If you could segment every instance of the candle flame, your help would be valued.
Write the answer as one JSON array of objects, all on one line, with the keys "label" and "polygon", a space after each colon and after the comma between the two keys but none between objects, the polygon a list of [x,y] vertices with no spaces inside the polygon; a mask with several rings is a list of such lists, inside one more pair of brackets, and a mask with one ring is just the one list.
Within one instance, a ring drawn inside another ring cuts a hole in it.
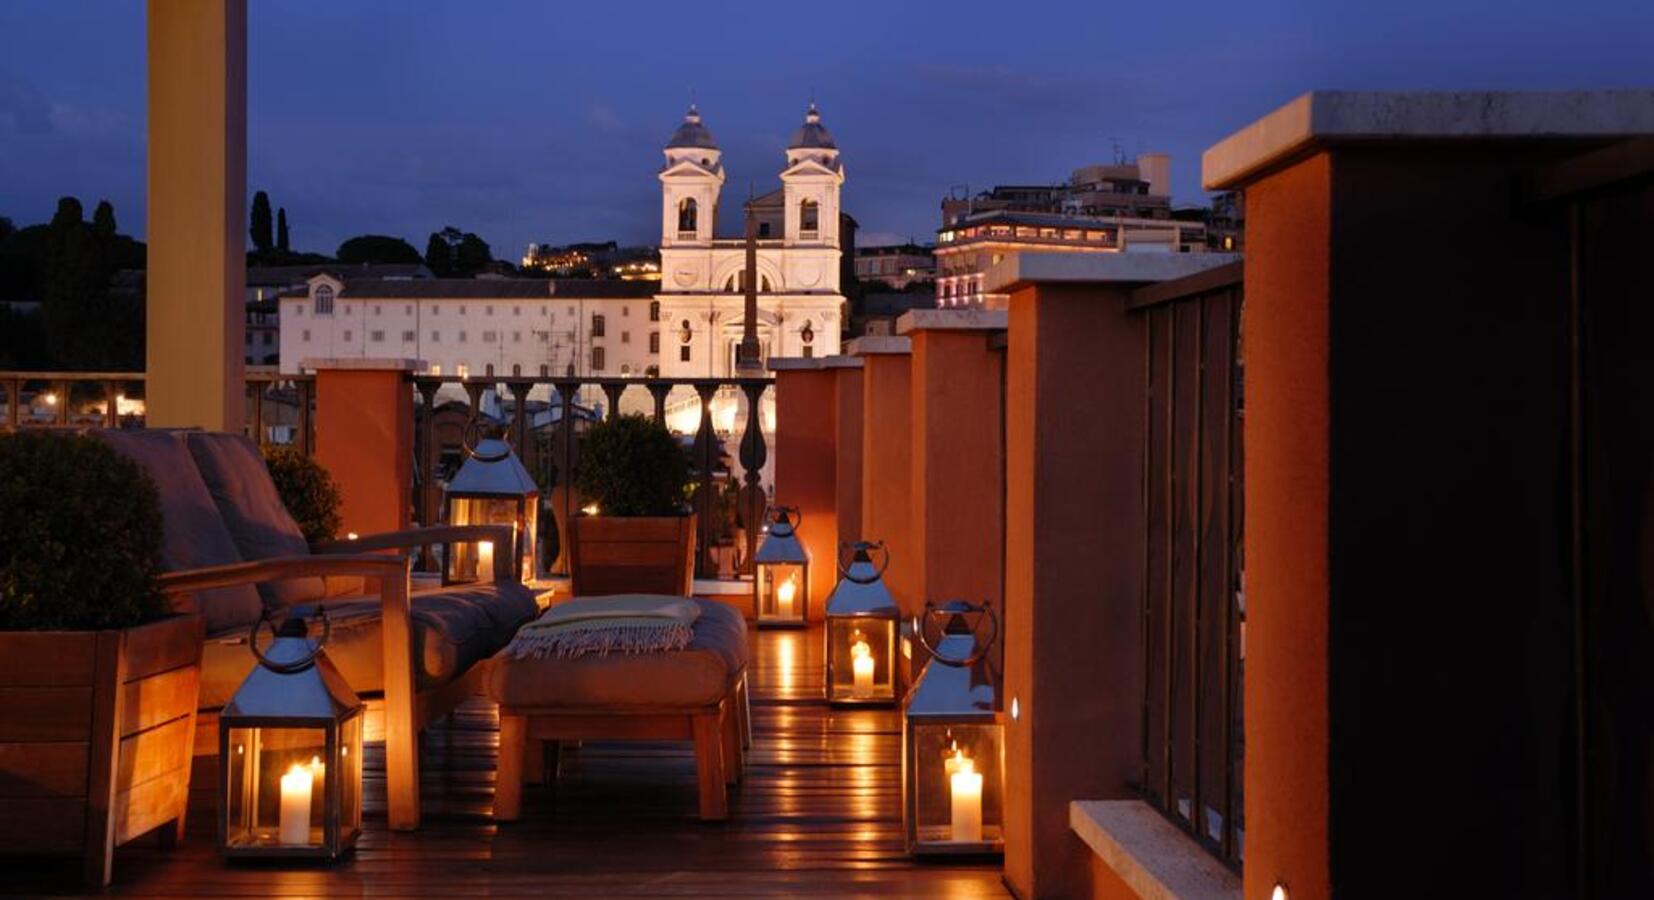
[{"label": "candle flame", "polygon": [[869,644],[864,640],[859,640],[851,645],[851,653],[853,658],[867,657],[871,656],[871,650]]},{"label": "candle flame", "polygon": [[963,750],[958,748],[955,744],[954,753],[951,760],[954,766],[953,771],[957,773],[969,774],[975,772],[974,761],[964,754]]},{"label": "candle flame", "polygon": [[783,604],[791,604],[795,597],[797,590],[796,576],[789,576],[787,580],[780,585],[778,589],[778,597]]}]

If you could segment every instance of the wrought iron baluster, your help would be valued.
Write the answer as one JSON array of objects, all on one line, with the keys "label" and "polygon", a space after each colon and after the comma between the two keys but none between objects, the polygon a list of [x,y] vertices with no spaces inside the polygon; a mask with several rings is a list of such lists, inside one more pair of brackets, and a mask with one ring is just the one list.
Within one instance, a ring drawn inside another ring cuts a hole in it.
[{"label": "wrought iron baluster", "polygon": [[712,516],[715,506],[713,491],[713,471],[717,456],[718,441],[713,424],[712,402],[720,383],[711,381],[698,381],[693,384],[700,398],[701,415],[694,445],[694,459],[699,473],[695,507],[698,520],[696,530],[697,553],[696,568],[698,577],[708,577],[708,571],[715,571],[710,559]]},{"label": "wrought iron baluster", "polygon": [[748,382],[740,385],[749,403],[745,430],[740,447],[740,460],[744,469],[744,485],[741,495],[745,533],[745,544],[741,568],[742,574],[752,574],[752,564],[758,541],[758,525],[766,505],[766,498],[762,483],[762,469],[767,460],[768,452],[762,429],[762,398],[767,386],[762,382]]},{"label": "wrought iron baluster", "polygon": [[664,423],[666,419],[665,411],[667,398],[672,386],[668,384],[648,383],[647,387],[653,399],[654,411],[654,416],[657,421]]},{"label": "wrought iron baluster", "polygon": [[104,419],[104,426],[111,429],[119,427],[118,397],[121,391],[120,382],[113,380],[105,381],[106,407]]},{"label": "wrought iron baluster", "polygon": [[[418,443],[418,455],[421,478],[419,496],[419,520],[421,525],[427,527],[437,524],[438,514],[438,498],[436,492],[436,467],[434,413],[436,395],[441,385],[440,381],[416,381],[415,385],[420,395],[422,418],[419,426]],[[420,571],[434,572],[439,570],[433,546],[425,543],[420,549]]]},{"label": "wrought iron baluster", "polygon": [[558,557],[553,567],[555,574],[570,574],[569,552],[573,518],[576,508],[573,480],[578,451],[576,425],[576,399],[580,385],[579,381],[557,381],[553,383],[559,398],[560,408],[558,428],[561,446],[559,453],[554,453],[548,488],[553,491],[554,501],[560,507],[558,520],[563,524],[559,532]]},{"label": "wrought iron baluster", "polygon": [[606,397],[608,408],[604,419],[611,420],[618,416],[620,412],[620,400],[627,386],[623,382],[602,383],[602,389]]}]

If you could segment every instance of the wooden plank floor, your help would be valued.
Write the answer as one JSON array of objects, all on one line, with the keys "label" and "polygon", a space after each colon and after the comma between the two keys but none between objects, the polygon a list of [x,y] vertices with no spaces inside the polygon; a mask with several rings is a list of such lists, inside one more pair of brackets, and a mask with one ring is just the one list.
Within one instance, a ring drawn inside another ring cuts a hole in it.
[{"label": "wooden plank floor", "polygon": [[[136,896],[688,896],[753,897],[760,896],[1005,897],[998,865],[916,863],[904,854],[900,821],[899,715],[893,710],[832,710],[821,701],[821,633],[755,632],[752,676],[755,743],[744,782],[732,791],[730,821],[716,825],[697,821],[693,757],[688,744],[592,743],[566,753],[558,785],[525,788],[523,820],[499,826],[490,819],[498,738],[496,709],[487,700],[474,700],[427,734],[423,750],[425,825],[415,834],[391,833],[384,828],[382,748],[368,747],[369,824],[354,856],[333,866],[296,869],[224,864],[215,852],[211,808],[192,813],[189,839],[175,851],[161,852],[147,839],[118,852],[112,893]],[[74,869],[12,865],[0,876],[0,893],[73,894]]]}]

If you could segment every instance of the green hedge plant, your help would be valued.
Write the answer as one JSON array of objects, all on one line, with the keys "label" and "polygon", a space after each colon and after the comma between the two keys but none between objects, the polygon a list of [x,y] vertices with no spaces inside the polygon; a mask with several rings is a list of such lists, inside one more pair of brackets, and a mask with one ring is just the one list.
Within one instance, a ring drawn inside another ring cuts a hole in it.
[{"label": "green hedge plant", "polygon": [[310,457],[291,447],[270,445],[266,447],[264,454],[267,466],[283,503],[298,525],[307,542],[314,544],[334,540],[341,526],[340,508],[341,498],[337,485],[325,468]]},{"label": "green hedge plant", "polygon": [[626,414],[590,424],[582,439],[574,486],[583,498],[598,505],[600,514],[624,517],[661,516],[680,516],[686,514],[684,499],[689,480],[689,468],[685,452],[664,424],[642,415]]},{"label": "green hedge plant", "polygon": [[96,438],[58,432],[22,431],[0,435],[0,630],[93,630],[131,627],[166,615],[170,608],[156,581],[161,569],[162,514],[155,485],[141,468]]}]

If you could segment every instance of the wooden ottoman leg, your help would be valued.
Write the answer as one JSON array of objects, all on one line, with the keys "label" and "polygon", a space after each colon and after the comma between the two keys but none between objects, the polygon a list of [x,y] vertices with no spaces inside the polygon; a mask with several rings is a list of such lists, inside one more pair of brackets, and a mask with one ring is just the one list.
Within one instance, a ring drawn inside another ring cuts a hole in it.
[{"label": "wooden ottoman leg", "polygon": [[728,817],[728,798],[723,767],[722,738],[720,732],[720,715],[715,711],[707,713],[697,713],[692,716],[692,723],[699,789],[699,811],[701,819],[707,821],[721,821]]},{"label": "wooden ottoman leg", "polygon": [[523,780],[524,784],[540,785],[545,783],[546,777],[546,742],[540,739],[528,738],[525,742],[523,761]]},{"label": "wooden ottoman leg", "polygon": [[743,774],[744,762],[739,723],[739,704],[731,702],[733,697],[720,707],[720,731],[722,739],[722,753],[725,782],[732,785],[740,781]]},{"label": "wooden ottoman leg", "polygon": [[499,759],[494,810],[494,816],[497,821],[513,821],[519,818],[524,774],[524,755],[527,748],[527,717],[502,713],[500,719],[500,736]]},{"label": "wooden ottoman leg", "polygon": [[753,744],[752,737],[750,695],[749,691],[747,674],[743,672],[738,683],[737,707],[742,747],[750,750]]}]

